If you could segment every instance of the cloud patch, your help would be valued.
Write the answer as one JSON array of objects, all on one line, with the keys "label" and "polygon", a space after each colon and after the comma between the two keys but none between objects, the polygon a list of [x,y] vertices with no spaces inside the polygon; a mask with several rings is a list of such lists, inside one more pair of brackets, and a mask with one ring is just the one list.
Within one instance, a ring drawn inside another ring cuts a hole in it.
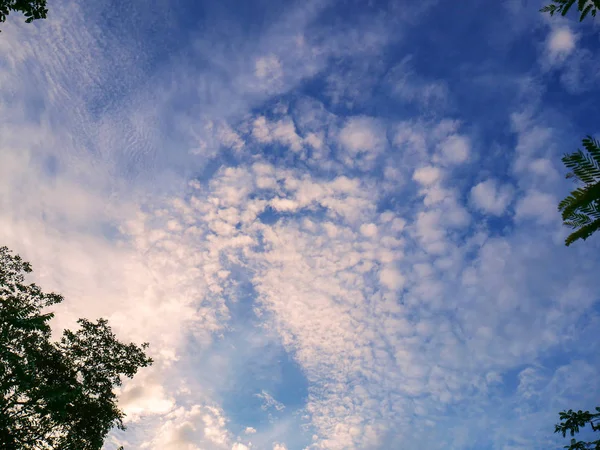
[{"label": "cloud patch", "polygon": [[479,183],[472,188],[470,194],[473,205],[480,210],[488,214],[499,216],[505,214],[507,208],[511,203],[514,189],[508,185],[500,185],[495,179],[489,179]]},{"label": "cloud patch", "polygon": [[338,136],[338,141],[343,150],[342,159],[344,163],[352,167],[359,167],[366,170],[372,167],[377,156],[384,148],[387,140],[384,127],[375,119],[366,117],[352,117],[346,121],[340,130]]}]

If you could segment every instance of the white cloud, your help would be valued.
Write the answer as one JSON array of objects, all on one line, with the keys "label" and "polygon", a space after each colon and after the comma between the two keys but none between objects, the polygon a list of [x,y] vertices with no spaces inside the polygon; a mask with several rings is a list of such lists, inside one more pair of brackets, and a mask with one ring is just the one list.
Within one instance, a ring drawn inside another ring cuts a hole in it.
[{"label": "white cloud", "polygon": [[119,405],[126,414],[125,421],[136,421],[143,415],[161,415],[169,412],[175,407],[175,399],[167,395],[164,386],[157,380],[143,382],[139,379],[144,376],[147,372],[146,370],[132,382],[128,383],[119,395]]},{"label": "white cloud", "polygon": [[540,386],[544,380],[544,378],[535,367],[527,367],[520,372],[518,376],[519,380],[519,384],[517,389],[520,395],[526,398],[530,398],[541,391]]},{"label": "white cloud", "polygon": [[299,203],[293,200],[285,198],[276,198],[271,200],[270,204],[275,210],[280,211],[296,211],[299,207]]},{"label": "white cloud", "polygon": [[227,421],[221,410],[212,406],[195,405],[187,409],[182,407],[175,410],[166,416],[162,423],[154,432],[154,436],[142,444],[139,448],[174,450],[200,450],[206,448],[227,450],[230,444],[231,437],[226,428]]},{"label": "white cloud", "polygon": [[529,166],[531,170],[536,176],[544,178],[550,181],[554,181],[559,178],[558,173],[554,165],[554,163],[547,158],[539,158],[532,161]]},{"label": "white cloud", "polygon": [[380,144],[382,137],[375,122],[371,119],[367,118],[353,118],[347,122],[340,132],[339,137],[340,143],[352,154],[357,154],[361,152],[367,152],[374,151]]},{"label": "white cloud", "polygon": [[442,217],[442,213],[439,211],[430,211],[426,212],[420,212],[417,217],[416,224],[416,232],[427,251],[431,253],[441,253],[445,251],[446,247],[445,239],[446,233],[441,223]]},{"label": "white cloud", "polygon": [[373,224],[374,223],[370,223],[368,224],[364,224],[360,226],[360,231],[364,236],[369,237],[375,237],[377,234],[377,225]]},{"label": "white cloud", "polygon": [[593,89],[597,86],[600,75],[600,63],[592,50],[584,45],[578,45],[580,36],[567,27],[553,27],[548,37],[544,51],[541,56],[541,71],[558,70],[561,84],[567,92],[573,94],[579,94]]},{"label": "white cloud", "polygon": [[255,428],[251,427],[246,427],[246,429],[244,431],[245,434],[254,434],[258,431]]},{"label": "white cloud", "polygon": [[406,152],[410,154],[411,153],[424,154],[427,149],[427,142],[424,129],[416,124],[412,123],[401,123],[398,127],[393,140],[394,145],[401,148]]},{"label": "white cloud", "polygon": [[272,395],[267,392],[263,390],[260,394],[255,394],[255,396],[262,399],[263,401],[262,409],[267,410],[272,408],[278,411],[282,411],[285,409],[285,405],[277,401]]},{"label": "white cloud", "polygon": [[436,167],[432,166],[425,166],[427,167],[422,167],[415,170],[412,179],[425,186],[429,186],[434,184],[442,178],[442,173],[440,169]]},{"label": "white cloud", "polygon": [[377,120],[367,117],[353,117],[348,119],[340,131],[338,137],[338,141],[341,146],[347,153],[343,158],[343,162],[350,166],[360,167],[364,169],[371,167],[378,154],[383,150],[387,138],[383,127]]},{"label": "white cloud", "polygon": [[465,162],[469,157],[471,149],[471,145],[469,140],[467,137],[459,135],[451,135],[442,141],[439,146],[440,158],[443,162],[450,164],[459,164]]},{"label": "white cloud", "polygon": [[500,185],[495,179],[489,179],[475,185],[471,190],[471,201],[477,208],[486,213],[498,216],[503,215],[510,204],[513,196],[513,189],[508,185]]},{"label": "white cloud", "polygon": [[405,283],[405,279],[399,271],[393,268],[386,268],[381,270],[379,277],[381,284],[392,290],[401,290]]},{"label": "white cloud", "polygon": [[242,150],[245,144],[239,134],[230,127],[224,124],[218,130],[218,136],[221,142],[224,146],[232,148],[238,151]]},{"label": "white cloud", "polygon": [[565,56],[571,53],[575,49],[576,41],[576,35],[567,27],[553,28],[547,40],[547,47],[550,54],[556,57]]},{"label": "white cloud", "polygon": [[266,79],[270,81],[275,81],[282,78],[283,74],[282,65],[280,61],[275,54],[262,57],[258,58],[255,63],[255,74],[257,78],[262,79]]},{"label": "white cloud", "polygon": [[280,121],[275,124],[271,131],[273,140],[288,144],[292,150],[296,151],[300,151],[302,147],[302,140],[296,132],[295,127],[292,121],[289,120],[285,121]]},{"label": "white cloud", "polygon": [[270,122],[263,116],[259,116],[254,120],[252,133],[254,138],[261,143],[271,143],[275,142],[287,146],[294,151],[297,152],[301,151],[303,146],[303,139],[297,134],[295,126],[292,120],[287,118],[274,122]]},{"label": "white cloud", "polygon": [[305,139],[305,142],[309,145],[315,149],[320,150],[323,146],[323,138],[318,135],[314,133],[308,133]]},{"label": "white cloud", "polygon": [[557,208],[558,203],[555,197],[549,194],[533,190],[531,190],[526,193],[524,197],[519,200],[515,208],[515,220],[525,220],[529,219],[537,221],[543,224],[548,224],[554,222],[558,222],[560,218]]},{"label": "white cloud", "polygon": [[246,445],[242,443],[236,442],[238,443],[234,443],[231,449],[232,450],[248,450],[251,448]]}]

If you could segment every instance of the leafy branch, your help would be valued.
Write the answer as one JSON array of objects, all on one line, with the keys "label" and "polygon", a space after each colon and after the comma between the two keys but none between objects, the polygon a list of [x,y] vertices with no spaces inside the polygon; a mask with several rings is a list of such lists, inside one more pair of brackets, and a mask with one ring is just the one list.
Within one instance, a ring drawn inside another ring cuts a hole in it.
[{"label": "leafy branch", "polygon": [[580,13],[580,21],[583,21],[589,13],[593,17],[595,17],[600,6],[600,0],[552,0],[552,3],[540,9],[540,12],[547,12],[552,16],[556,13],[565,16],[574,4],[577,3],[577,8]]},{"label": "leafy branch", "polygon": [[[568,432],[571,437],[580,432],[580,428],[584,428],[589,423],[593,431],[600,431],[600,407],[595,407],[597,413],[584,412],[580,410],[576,412],[572,410],[564,411],[560,412],[559,415],[561,422],[555,425],[555,433],[561,433],[564,438]],[[592,441],[588,442],[578,441],[574,438],[571,440],[570,445],[563,447],[569,450],[600,450],[600,440]]]}]

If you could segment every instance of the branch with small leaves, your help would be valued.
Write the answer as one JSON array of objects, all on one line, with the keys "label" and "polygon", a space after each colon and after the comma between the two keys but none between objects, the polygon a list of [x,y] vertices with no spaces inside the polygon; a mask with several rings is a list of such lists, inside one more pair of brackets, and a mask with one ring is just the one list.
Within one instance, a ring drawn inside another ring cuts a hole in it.
[{"label": "branch with small leaves", "polygon": [[25,274],[31,272],[31,266],[5,247],[0,247],[0,379],[0,448],[30,450],[80,449],[101,450],[105,438],[112,428],[125,429],[123,422],[124,414],[118,407],[114,388],[121,385],[123,377],[132,378],[140,368],[149,366],[153,361],[144,354],[148,344],[139,345],[120,343],[104,318],[93,322],[83,319],[78,320],[79,328],[76,332],[66,330],[58,343],[52,340],[49,322],[54,314],[42,310],[61,302],[63,298],[57,294],[47,294],[34,284],[25,284]]},{"label": "branch with small leaves", "polygon": [[46,19],[48,11],[46,7],[46,0],[0,0],[0,23],[5,22],[7,17],[11,11],[21,12],[26,18],[25,22],[30,24],[33,20],[42,19]]},{"label": "branch with small leaves", "polygon": [[[564,438],[568,432],[572,437],[588,424],[590,425],[593,431],[600,431],[600,407],[595,407],[597,413],[592,413],[580,410],[576,412],[572,410],[564,411],[560,412],[559,415],[561,422],[555,425],[555,433],[561,433]],[[600,440],[587,442],[577,441],[574,437],[569,444],[563,448],[570,450],[600,450]]]},{"label": "branch with small leaves", "polygon": [[580,13],[580,21],[582,21],[589,15],[595,17],[600,6],[600,0],[552,0],[552,3],[540,9],[541,12],[547,12],[552,16],[555,14],[559,14],[565,16],[574,4],[577,3],[577,8]]},{"label": "branch with small leaves", "polygon": [[585,240],[600,228],[600,143],[589,136],[582,141],[585,152],[579,149],[575,152],[564,156],[562,160],[569,172],[565,176],[584,185],[574,190],[558,204],[558,209],[561,213],[564,225],[576,230],[566,238],[565,242],[567,246],[580,239]]}]

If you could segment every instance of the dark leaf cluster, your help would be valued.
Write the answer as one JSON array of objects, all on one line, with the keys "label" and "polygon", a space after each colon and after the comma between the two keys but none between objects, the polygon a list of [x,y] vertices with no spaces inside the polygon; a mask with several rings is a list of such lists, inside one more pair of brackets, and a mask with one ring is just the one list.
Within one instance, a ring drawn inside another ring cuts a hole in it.
[{"label": "dark leaf cluster", "polygon": [[153,362],[144,352],[147,345],[124,344],[117,340],[106,320],[102,319],[93,322],[80,318],[78,331],[66,330],[58,342],[52,340],[50,324],[53,314],[44,310],[63,301],[62,295],[45,293],[35,284],[25,284],[25,274],[31,272],[31,265],[4,247],[0,248],[0,350],[0,448],[29,450],[40,449],[100,450],[108,432],[114,427],[124,429],[123,421],[124,413],[118,408],[113,388],[122,384],[122,377],[133,377],[139,368],[148,366]]},{"label": "dark leaf cluster", "polygon": [[0,0],[0,23],[4,22],[11,11],[21,12],[26,18],[25,22],[29,23],[37,19],[43,19],[47,17],[46,0]]},{"label": "dark leaf cluster", "polygon": [[[585,412],[580,410],[576,412],[572,410],[564,411],[560,412],[559,415],[561,422],[555,425],[555,433],[561,433],[565,438],[568,432],[571,437],[580,432],[580,428],[584,427],[589,423],[593,431],[600,431],[600,424],[597,423],[600,421],[600,407],[596,407],[596,413]],[[563,447],[569,450],[600,450],[600,440],[592,441],[590,442],[578,441],[574,438],[571,440],[570,445]]]},{"label": "dark leaf cluster", "polygon": [[559,203],[558,208],[561,213],[564,224],[576,231],[569,235],[564,243],[568,246],[578,239],[586,239],[600,228],[600,143],[589,136],[581,141],[586,152],[578,149],[576,152],[563,156],[562,161],[569,170],[566,176],[567,179],[574,179],[584,185],[574,190],[564,199]]},{"label": "dark leaf cluster", "polygon": [[595,17],[599,8],[600,10],[600,0],[552,0],[552,3],[540,9],[541,12],[548,12],[552,16],[556,13],[565,16],[574,4],[577,3],[577,8],[580,14],[580,21],[582,21],[590,14]]}]

